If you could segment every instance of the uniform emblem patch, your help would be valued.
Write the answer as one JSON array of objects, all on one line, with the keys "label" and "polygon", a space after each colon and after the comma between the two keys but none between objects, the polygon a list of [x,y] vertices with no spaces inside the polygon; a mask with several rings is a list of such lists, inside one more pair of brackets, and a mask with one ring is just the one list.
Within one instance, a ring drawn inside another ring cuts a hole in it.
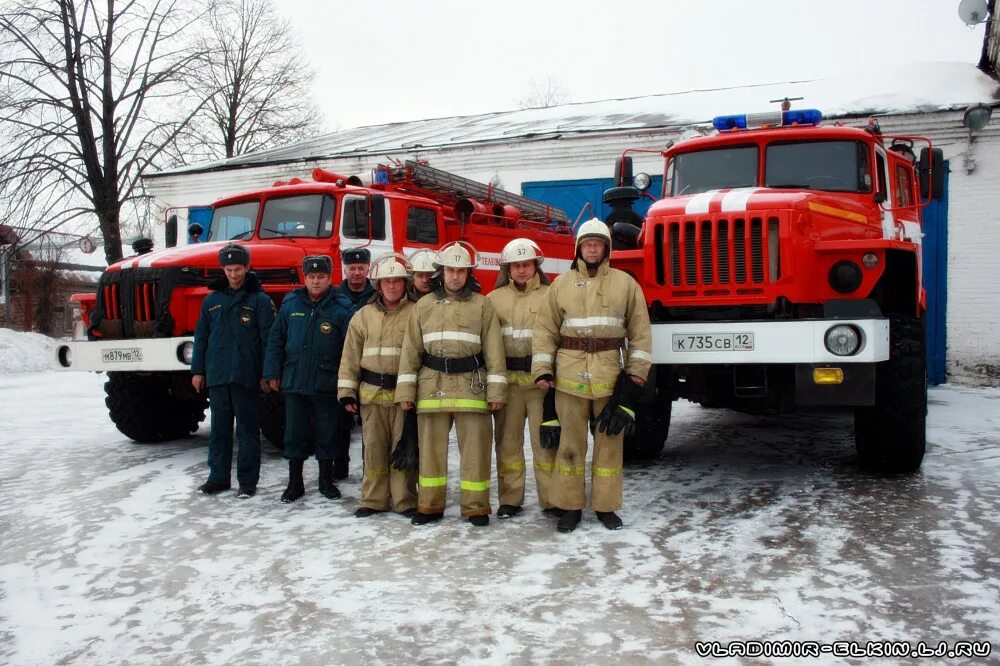
[{"label": "uniform emblem patch", "polygon": [[241,323],[245,326],[249,326],[251,324],[252,318],[249,313],[241,313],[239,318]]},{"label": "uniform emblem patch", "polygon": [[324,334],[330,334],[333,329],[331,322],[322,322],[319,327],[321,332]]}]

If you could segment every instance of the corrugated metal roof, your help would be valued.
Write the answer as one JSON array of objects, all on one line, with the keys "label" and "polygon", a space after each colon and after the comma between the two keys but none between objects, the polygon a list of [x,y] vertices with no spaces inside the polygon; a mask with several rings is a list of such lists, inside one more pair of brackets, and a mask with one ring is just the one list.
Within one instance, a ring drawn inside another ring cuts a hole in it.
[{"label": "corrugated metal roof", "polygon": [[820,108],[828,118],[940,111],[961,108],[976,102],[993,103],[997,83],[974,66],[966,63],[925,63],[896,69],[878,68],[859,76],[689,91],[466,116],[429,119],[360,127],[341,131],[283,147],[222,160],[162,171],[149,177],[389,153],[399,151],[428,150],[470,145],[529,141],[598,132],[636,131],[686,127],[708,123],[714,115],[775,110],[770,100],[788,97],[804,97],[795,107]]}]

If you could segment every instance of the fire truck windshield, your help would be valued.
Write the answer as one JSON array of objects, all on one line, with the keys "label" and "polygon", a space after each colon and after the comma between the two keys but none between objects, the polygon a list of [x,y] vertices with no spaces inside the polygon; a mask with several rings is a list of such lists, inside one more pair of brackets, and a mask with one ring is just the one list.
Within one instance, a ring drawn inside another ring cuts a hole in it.
[{"label": "fire truck windshield", "polygon": [[208,237],[208,241],[223,240],[230,240],[251,236],[258,216],[259,202],[253,201],[220,207],[214,210]]},{"label": "fire truck windshield", "polygon": [[775,188],[811,189],[842,192],[871,192],[871,178],[869,168],[869,147],[861,141],[823,141],[773,143],[767,146],[765,162],[765,186]]},{"label": "fire truck windshield", "polygon": [[696,194],[716,189],[753,186],[757,184],[759,152],[755,145],[729,147],[681,154],[674,157],[671,162],[673,172],[671,194],[675,196]]},{"label": "fire truck windshield", "polygon": [[311,195],[270,198],[265,204],[259,235],[262,239],[281,237],[328,237],[332,234],[335,204],[334,197],[327,195]]}]

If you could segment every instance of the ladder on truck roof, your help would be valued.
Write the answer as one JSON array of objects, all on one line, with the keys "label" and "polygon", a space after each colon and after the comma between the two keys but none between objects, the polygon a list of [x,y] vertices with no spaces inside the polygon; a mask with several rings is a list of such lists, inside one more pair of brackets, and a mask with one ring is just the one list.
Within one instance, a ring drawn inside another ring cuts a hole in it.
[{"label": "ladder on truck roof", "polygon": [[424,189],[459,198],[467,197],[486,202],[493,202],[516,207],[524,218],[539,222],[569,225],[569,221],[564,211],[529,198],[518,195],[407,159],[403,165],[403,169],[391,170],[393,180],[397,182],[408,179],[413,184]]}]

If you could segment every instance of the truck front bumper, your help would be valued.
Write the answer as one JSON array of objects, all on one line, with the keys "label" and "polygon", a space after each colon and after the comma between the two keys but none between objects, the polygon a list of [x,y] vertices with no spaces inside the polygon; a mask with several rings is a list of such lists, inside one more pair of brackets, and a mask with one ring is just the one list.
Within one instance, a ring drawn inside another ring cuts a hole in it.
[{"label": "truck front bumper", "polygon": [[[889,320],[881,318],[864,319],[844,319],[675,323],[653,323],[652,328],[652,355],[654,363],[673,365],[732,364],[800,364],[833,365],[866,363],[870,364],[888,360],[890,355]],[[861,338],[857,350],[850,355],[838,355],[831,352],[827,344],[827,334],[834,327],[842,325],[851,326]]]},{"label": "truck front bumper", "polygon": [[67,342],[57,346],[55,352],[54,369],[66,371],[176,371],[190,370],[190,364],[184,360],[190,358],[190,352],[193,348],[193,337],[174,337],[167,338],[129,339]]}]

